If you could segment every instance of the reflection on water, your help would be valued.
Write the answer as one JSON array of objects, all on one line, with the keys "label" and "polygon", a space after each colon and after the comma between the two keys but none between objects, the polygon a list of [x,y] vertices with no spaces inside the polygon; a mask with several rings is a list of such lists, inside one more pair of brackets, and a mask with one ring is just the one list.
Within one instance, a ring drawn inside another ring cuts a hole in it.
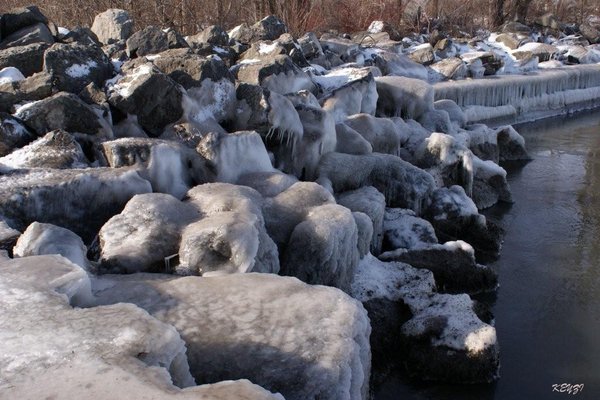
[{"label": "reflection on water", "polygon": [[493,305],[501,354],[501,379],[494,384],[473,386],[422,385],[406,383],[399,376],[387,382],[377,394],[376,399],[546,399],[572,397],[565,393],[552,392],[552,385],[560,383],[585,384],[583,391],[573,397],[579,399],[600,399],[600,111],[595,113],[522,126],[517,129],[525,136],[528,148],[534,160],[524,166],[507,168],[515,204],[511,206],[499,206],[487,211],[486,216],[495,220],[507,231],[501,257],[493,266],[499,273],[500,286]]}]

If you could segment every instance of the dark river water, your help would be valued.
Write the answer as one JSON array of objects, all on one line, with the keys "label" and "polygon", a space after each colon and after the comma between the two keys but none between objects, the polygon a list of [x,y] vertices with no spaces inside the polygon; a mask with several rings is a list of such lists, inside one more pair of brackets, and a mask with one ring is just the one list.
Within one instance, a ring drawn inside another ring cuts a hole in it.
[{"label": "dark river water", "polygon": [[[493,265],[499,275],[500,287],[493,299],[485,299],[492,304],[500,346],[501,368],[499,381],[489,385],[459,386],[408,383],[400,376],[387,381],[376,394],[376,400],[403,399],[483,399],[600,399],[600,112],[576,115],[568,119],[554,119],[516,127],[526,140],[533,161],[523,166],[506,166],[515,202],[512,206],[498,206],[486,211],[486,215],[500,224],[506,232],[501,258]],[[553,392],[553,384],[585,384],[579,394]]]}]

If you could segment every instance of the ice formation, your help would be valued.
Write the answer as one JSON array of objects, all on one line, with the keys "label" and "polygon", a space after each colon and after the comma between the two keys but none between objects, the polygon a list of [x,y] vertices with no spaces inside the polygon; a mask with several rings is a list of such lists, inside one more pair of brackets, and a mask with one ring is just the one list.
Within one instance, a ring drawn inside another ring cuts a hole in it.
[{"label": "ice formation", "polygon": [[337,289],[307,285],[293,278],[251,273],[204,278],[196,277],[173,278],[172,276],[141,274],[126,276],[106,276],[101,278],[95,293],[102,304],[132,302],[145,309],[156,318],[177,328],[187,345],[191,372],[198,382],[216,382],[227,379],[247,378],[271,391],[282,393],[286,399],[342,399],[361,400],[367,397],[370,366],[369,335],[370,329],[367,314],[359,303]]},{"label": "ice formation", "polygon": [[18,68],[12,67],[5,67],[0,70],[0,85],[6,84],[8,83],[17,82],[25,79],[25,77]]}]

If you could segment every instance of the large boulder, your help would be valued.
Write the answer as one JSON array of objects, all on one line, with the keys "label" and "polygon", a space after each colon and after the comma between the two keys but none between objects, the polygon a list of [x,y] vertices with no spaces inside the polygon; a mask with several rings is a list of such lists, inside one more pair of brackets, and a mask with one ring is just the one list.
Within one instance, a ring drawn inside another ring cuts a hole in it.
[{"label": "large boulder", "polygon": [[208,43],[212,45],[219,46],[229,46],[229,37],[227,33],[224,29],[216,25],[212,25],[205,28],[197,34],[192,36],[188,36],[186,40],[191,46],[195,43]]},{"label": "large boulder", "polygon": [[18,104],[42,100],[52,95],[53,91],[52,75],[45,73],[37,73],[19,81],[0,84],[0,111],[7,112],[12,112],[14,108],[19,108]]},{"label": "large boulder", "polygon": [[96,35],[99,41],[104,44],[110,44],[124,40],[127,40],[133,32],[133,21],[128,12],[120,9],[109,9],[95,16],[91,29]]},{"label": "large boulder", "polygon": [[49,22],[37,6],[30,6],[26,7],[14,8],[3,14],[0,20],[0,37],[6,37],[15,32],[21,29],[34,25],[38,23],[46,24]]},{"label": "large boulder", "polygon": [[113,217],[104,224],[99,232],[100,262],[99,271],[105,273],[165,272],[165,258],[177,253],[182,231],[187,225],[200,218],[201,214],[193,206],[181,202],[169,194],[150,193],[135,196],[129,201],[121,213]]},{"label": "large boulder", "polygon": [[37,24],[23,28],[5,37],[3,37],[0,43],[0,49],[4,49],[16,46],[24,46],[36,43],[54,44],[54,38],[46,24],[38,23]]},{"label": "large boulder", "polygon": [[274,92],[282,94],[293,93],[302,90],[312,90],[314,85],[308,74],[298,67],[294,63],[290,57],[286,55],[276,55],[271,57],[265,57],[264,59],[238,64],[235,71],[237,79],[242,82],[260,86]]},{"label": "large boulder", "polygon": [[287,27],[280,19],[273,15],[270,15],[255,23],[254,25],[250,26],[243,24],[235,28],[229,32],[229,36],[233,39],[239,42],[249,44],[261,40],[274,40],[288,31]]},{"label": "large boulder", "polygon": [[[174,328],[155,319],[142,309],[130,304],[124,304],[87,308],[73,308],[69,303],[76,306],[88,305],[91,296],[89,279],[84,270],[60,256],[35,256],[1,262],[0,285],[7,293],[0,300],[0,306],[4,309],[2,333],[6,338],[0,345],[4,361],[0,366],[4,382],[3,394],[13,398],[31,399],[49,396],[60,399],[74,398],[83,394],[92,398],[120,398],[126,395],[140,398],[221,400],[235,398],[258,400],[282,400],[281,395],[274,395],[248,381],[226,382],[210,385],[196,386],[190,373],[186,353],[186,345]],[[12,307],[17,301],[24,309]]]},{"label": "large boulder", "polygon": [[90,242],[104,223],[112,216],[119,213],[130,198],[136,194],[151,192],[151,184],[139,176],[137,172],[129,169],[115,169],[96,168],[80,170],[71,169],[65,170],[50,170],[16,171],[0,176],[0,213],[10,226],[23,230],[34,221],[50,223],[70,229],[83,238],[86,243]]},{"label": "large boulder", "polygon": [[143,307],[156,318],[175,327],[186,342],[191,373],[198,382],[213,382],[244,377],[270,390],[282,393],[287,400],[322,399],[342,399],[359,400],[367,398],[370,369],[370,352],[368,340],[370,329],[367,314],[358,302],[336,289],[304,284],[296,279],[268,274],[251,273],[212,277],[191,277],[177,278],[144,274],[125,276],[106,276],[102,278],[95,293],[100,303],[132,302]]},{"label": "large boulder", "polygon": [[53,130],[62,129],[68,132],[77,132],[102,137],[108,138],[112,137],[112,130],[105,119],[98,115],[92,107],[86,104],[77,96],[73,94],[64,92],[60,92],[55,95],[40,101],[30,103],[18,109],[15,115],[23,121],[25,125],[35,132],[38,136],[42,136]]},{"label": "large boulder", "polygon": [[127,39],[126,43],[127,47],[126,49],[127,55],[131,58],[141,57],[147,55],[156,54],[169,49],[169,43],[167,33],[155,26],[148,26],[143,29],[136,32]]},{"label": "large boulder", "polygon": [[178,121],[183,115],[184,111],[182,103],[184,94],[182,88],[173,80],[159,71],[151,63],[144,63],[128,71],[128,73],[109,88],[109,103],[124,113],[136,115],[138,123],[152,136],[159,136],[167,125]]},{"label": "large boulder", "polygon": [[361,113],[353,115],[344,120],[345,124],[360,134],[366,140],[371,144],[373,152],[388,154],[399,155],[402,144],[407,140],[405,133],[401,131],[398,125],[391,120],[386,118],[378,118],[368,114]]},{"label": "large boulder", "polygon": [[434,228],[427,220],[420,218],[411,210],[396,208],[386,208],[383,221],[383,247],[384,251],[394,250],[399,248],[408,249],[425,247],[438,243]]},{"label": "large boulder", "polygon": [[54,85],[58,91],[65,91],[77,94],[83,90],[88,84],[93,83],[100,87],[103,87],[105,81],[111,77],[113,72],[112,65],[109,59],[99,47],[76,44],[59,44],[52,45],[45,53],[44,58],[44,71],[52,75]]},{"label": "large boulder", "polygon": [[9,48],[0,50],[0,69],[11,66],[18,68],[21,73],[26,76],[29,76],[42,71],[43,67],[44,53],[50,45],[47,43],[34,43],[28,45],[11,47]]},{"label": "large boulder", "polygon": [[452,57],[435,63],[430,66],[431,70],[435,73],[436,80],[457,80],[464,79],[467,75],[468,70],[465,62],[461,59],[457,57]]},{"label": "large boulder", "polygon": [[377,104],[377,115],[389,117],[401,117],[405,119],[419,119],[424,113],[433,109],[434,93],[432,86],[422,80],[396,76],[385,76],[376,78],[377,91],[379,96]]},{"label": "large boulder", "polygon": [[16,169],[25,168],[55,168],[59,169],[70,168],[84,168],[89,166],[89,162],[86,157],[79,143],[67,132],[60,130],[49,132],[49,133],[28,145],[14,151],[10,154],[0,158],[0,165],[7,167]]}]

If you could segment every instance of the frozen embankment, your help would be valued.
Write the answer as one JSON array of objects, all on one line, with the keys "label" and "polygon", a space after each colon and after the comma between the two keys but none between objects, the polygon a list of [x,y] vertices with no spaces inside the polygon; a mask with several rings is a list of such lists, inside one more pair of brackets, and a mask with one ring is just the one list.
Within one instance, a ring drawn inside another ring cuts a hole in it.
[{"label": "frozen embankment", "polygon": [[600,106],[600,64],[573,66],[550,70],[544,70],[524,75],[494,76],[484,79],[440,82],[434,85],[435,100],[446,99],[453,100],[464,109],[468,122],[484,122],[490,124],[498,124],[524,122],[594,108]]}]

